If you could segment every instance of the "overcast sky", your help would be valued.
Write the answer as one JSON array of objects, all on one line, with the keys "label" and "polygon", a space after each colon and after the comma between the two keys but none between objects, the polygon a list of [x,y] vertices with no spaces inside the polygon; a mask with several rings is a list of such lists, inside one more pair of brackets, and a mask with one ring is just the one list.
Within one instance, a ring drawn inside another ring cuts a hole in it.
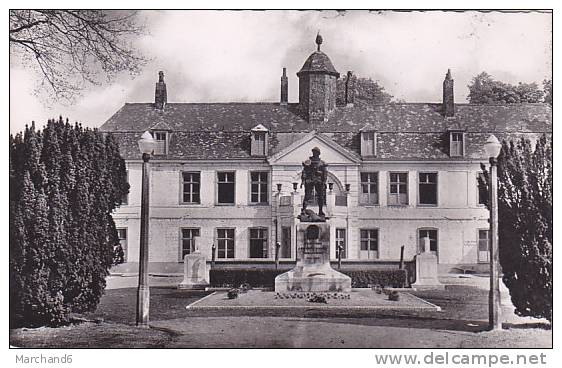
[{"label": "overcast sky", "polygon": [[396,98],[411,102],[438,102],[442,95],[442,82],[447,68],[451,68],[455,84],[455,102],[466,102],[467,85],[472,77],[483,71],[504,82],[540,82],[551,77],[551,15],[538,13],[420,12],[382,12],[350,11],[342,15],[335,12],[298,11],[145,11],[141,15],[146,21],[149,34],[135,41],[136,46],[151,60],[141,75],[133,79],[126,75],[120,76],[111,83],[84,91],[84,95],[73,106],[55,105],[46,106],[32,94],[36,76],[12,62],[10,70],[10,106],[11,132],[18,132],[32,120],[39,122],[60,115],[88,126],[100,126],[126,102],[153,102],[158,70],[165,71],[169,102],[251,102],[279,100],[279,80],[283,66],[287,67],[289,79],[289,101],[298,100],[298,80],[295,74],[316,46],[314,42],[317,31],[321,31],[324,41],[322,48],[342,75],[352,69],[356,75],[375,79]]}]

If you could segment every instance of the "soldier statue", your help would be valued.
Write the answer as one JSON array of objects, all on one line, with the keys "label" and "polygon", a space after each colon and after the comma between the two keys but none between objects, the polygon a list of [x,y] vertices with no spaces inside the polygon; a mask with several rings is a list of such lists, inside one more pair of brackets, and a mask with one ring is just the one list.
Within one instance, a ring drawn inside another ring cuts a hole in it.
[{"label": "soldier statue", "polygon": [[[320,159],[320,150],[317,146],[312,149],[312,156],[307,160],[302,163],[303,167],[301,178],[301,187],[305,186],[305,194],[300,219],[310,221],[325,221],[325,215],[322,211],[326,196],[327,164]],[[307,210],[307,204],[313,200],[313,193],[316,192],[316,197],[319,209],[317,216],[312,210]]]}]

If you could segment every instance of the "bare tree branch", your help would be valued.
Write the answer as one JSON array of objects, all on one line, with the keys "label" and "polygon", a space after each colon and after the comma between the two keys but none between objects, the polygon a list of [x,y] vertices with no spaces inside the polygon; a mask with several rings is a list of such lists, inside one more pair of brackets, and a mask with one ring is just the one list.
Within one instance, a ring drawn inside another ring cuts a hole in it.
[{"label": "bare tree branch", "polygon": [[34,68],[40,78],[35,92],[52,97],[62,102],[73,102],[85,87],[90,84],[97,85],[101,83],[100,78],[105,77],[109,82],[116,74],[127,71],[133,75],[138,74],[147,60],[132,47],[133,38],[144,34],[144,27],[138,24],[136,12],[126,11],[76,10],[11,10],[10,15],[10,50],[22,64]]}]

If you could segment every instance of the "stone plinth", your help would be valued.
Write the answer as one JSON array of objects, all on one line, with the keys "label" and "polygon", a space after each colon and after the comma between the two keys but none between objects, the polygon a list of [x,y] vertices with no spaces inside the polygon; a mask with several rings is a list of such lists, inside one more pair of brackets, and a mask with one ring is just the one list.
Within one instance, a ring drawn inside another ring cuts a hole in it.
[{"label": "stone plinth", "polygon": [[416,255],[415,259],[416,261],[416,282],[411,286],[414,288],[419,290],[422,289],[444,289],[444,285],[439,282],[438,277],[437,256],[429,251],[427,251],[420,254]]},{"label": "stone plinth", "polygon": [[179,289],[203,289],[209,285],[206,279],[207,272],[206,267],[206,257],[199,252],[195,252],[185,256],[184,261],[184,279],[178,286]]},{"label": "stone plinth", "polygon": [[329,245],[330,243],[330,228],[328,224],[320,222],[312,223],[302,222],[297,225],[297,263],[294,269],[275,277],[275,291],[280,293],[289,292],[342,292],[347,293],[351,292],[351,278],[331,268],[330,263]]}]

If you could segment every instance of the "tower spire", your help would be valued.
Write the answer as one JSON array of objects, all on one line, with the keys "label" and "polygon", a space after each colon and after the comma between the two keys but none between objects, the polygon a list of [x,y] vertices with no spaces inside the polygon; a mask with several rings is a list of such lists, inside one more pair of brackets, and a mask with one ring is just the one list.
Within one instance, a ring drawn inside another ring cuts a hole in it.
[{"label": "tower spire", "polygon": [[320,51],[320,46],[323,42],[323,39],[321,35],[320,36],[320,31],[318,31],[315,42],[316,42],[317,46],[317,51]]}]

